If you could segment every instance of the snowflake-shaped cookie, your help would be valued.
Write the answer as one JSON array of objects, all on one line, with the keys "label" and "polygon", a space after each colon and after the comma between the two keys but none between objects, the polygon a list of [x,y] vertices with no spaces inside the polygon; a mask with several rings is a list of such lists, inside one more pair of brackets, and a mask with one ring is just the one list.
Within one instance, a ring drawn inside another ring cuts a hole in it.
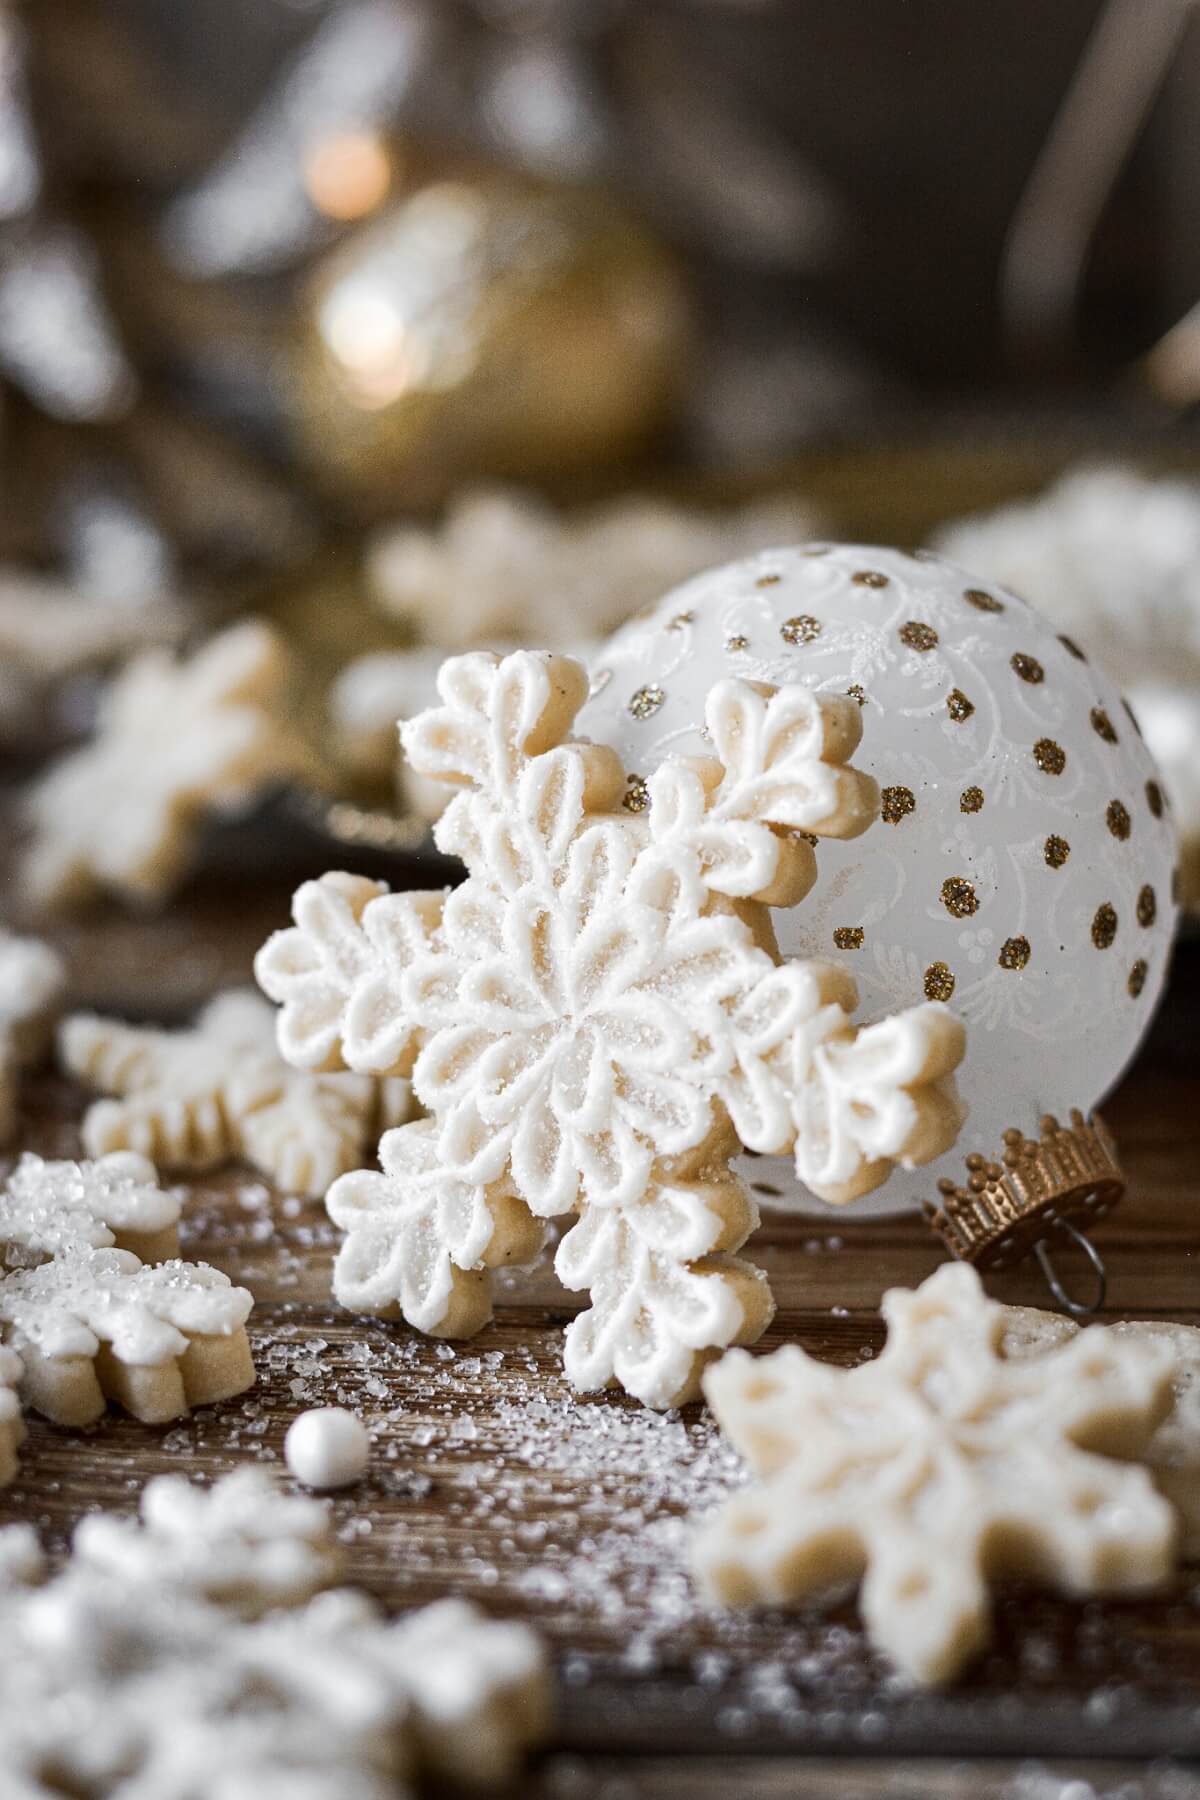
[{"label": "snowflake-shaped cookie", "polygon": [[28,1154],[0,1192],[0,1246],[7,1269],[0,1277],[0,1338],[21,1360],[20,1393],[28,1404],[59,1424],[80,1425],[98,1418],[111,1398],[144,1422],[157,1423],[242,1391],[255,1377],[244,1325],[253,1300],[216,1270],[174,1259],[144,1263],[129,1245],[156,1259],[176,1248],[177,1201],[156,1188],[153,1166],[135,1154],[122,1154],[93,1163],[49,1162]]},{"label": "snowflake-shaped cookie", "polygon": [[[1162,1346],[1173,1356],[1172,1406],[1154,1433],[1142,1457],[1160,1491],[1177,1510],[1182,1528],[1181,1554],[1190,1562],[1200,1562],[1200,1328],[1162,1320],[1123,1320],[1102,1328],[1121,1340]],[[1079,1325],[1062,1314],[1024,1307],[1006,1307],[1003,1346],[1004,1356],[1015,1359],[1040,1355],[1079,1335]]]},{"label": "snowflake-shaped cookie", "polygon": [[171,1169],[208,1169],[232,1157],[244,1157],[285,1191],[318,1195],[360,1161],[378,1130],[409,1115],[409,1084],[354,1074],[299,1074],[281,1060],[275,1043],[273,1010],[253,990],[234,990],[210,1002],[190,1029],[174,1032],[134,1026],[89,1014],[70,1015],[59,1031],[59,1058],[69,1073],[119,1098],[98,1101],[87,1110],[81,1131],[86,1150],[95,1157],[123,1148],[135,1149]]},{"label": "snowflake-shaped cookie", "polygon": [[1143,1468],[1112,1459],[1141,1456],[1170,1403],[1172,1358],[1166,1348],[1092,1329],[1047,1354],[1017,1362],[1003,1356],[1006,1309],[987,1300],[975,1270],[959,1263],[941,1268],[916,1291],[892,1290],[882,1300],[889,1342],[876,1360],[848,1371],[815,1361],[793,1344],[759,1360],[735,1351],[706,1372],[704,1390],[722,1427],[762,1481],[728,1502],[694,1540],[694,1566],[707,1593],[727,1603],[787,1603],[861,1581],[860,1607],[870,1637],[913,1682],[932,1685],[951,1679],[989,1636],[988,1578],[1010,1574],[1040,1579],[1075,1594],[1136,1591],[1157,1584],[1171,1571],[1176,1535],[1174,1515]]},{"label": "snowflake-shaped cookie", "polygon": [[23,873],[34,900],[65,905],[106,889],[136,901],[160,901],[175,883],[190,854],[198,825],[207,813],[243,808],[258,792],[306,767],[306,756],[282,716],[288,667],[282,643],[267,626],[252,620],[229,629],[182,662],[163,651],[149,651],[133,659],[104,694],[95,740],[57,763],[30,793],[26,814],[33,834]]},{"label": "snowflake-shaped cookie", "polygon": [[[523,1624],[492,1621],[467,1602],[445,1601],[391,1624],[382,1620],[367,1596],[345,1590],[308,1596],[327,1583],[337,1568],[326,1507],[284,1500],[262,1476],[241,1472],[202,1492],[173,1477],[150,1483],[143,1496],[143,1523],[99,1515],[80,1523],[67,1566],[51,1580],[28,1527],[0,1532],[0,1746],[6,1778],[19,1800],[44,1800],[67,1791],[83,1800],[242,1800],[254,1793],[300,1800],[404,1800],[406,1777],[424,1772],[474,1783],[507,1780],[546,1725],[549,1680],[538,1637]],[[299,1543],[309,1563],[306,1581],[272,1586],[249,1559],[252,1502],[264,1509],[256,1540],[264,1555]],[[244,1571],[251,1604],[224,1579]],[[205,1564],[222,1575],[215,1587]],[[263,1603],[280,1609],[259,1618]]]},{"label": "snowflake-shaped cookie", "polygon": [[348,1304],[402,1314],[425,1330],[457,1333],[485,1317],[479,1284],[456,1281],[525,1251],[513,1199],[539,1219],[581,1213],[557,1252],[560,1277],[590,1290],[591,1306],[567,1335],[567,1373],[585,1388],[618,1380],[648,1404],[667,1407],[694,1395],[700,1369],[716,1349],[759,1336],[773,1308],[758,1272],[732,1256],[757,1222],[752,1199],[727,1166],[738,1147],[793,1153],[803,1179],[833,1202],[877,1186],[896,1160],[923,1160],[947,1148],[960,1122],[950,1076],[962,1053],[962,1030],[943,1006],[926,1005],[858,1033],[850,1018],[854,984],[827,964],[778,962],[766,904],[794,904],[816,878],[810,837],[855,835],[875,816],[875,785],[848,765],[862,727],[852,699],[721,682],[707,703],[713,758],[664,764],[634,801],[615,753],[568,737],[587,679],[576,661],[521,652],[503,659],[479,653],[448,661],[438,679],[442,703],[404,727],[404,746],[416,770],[461,787],[436,829],[439,848],[466,861],[469,878],[453,893],[394,895],[364,878],[330,874],[298,891],[292,928],[274,936],[257,960],[259,983],[280,1004],[279,1049],[298,1068],[408,1074],[433,1120],[391,1134],[384,1176],[348,1175],[330,1191],[329,1211],[350,1230],[334,1289]]},{"label": "snowflake-shaped cookie", "polygon": [[55,1015],[66,987],[66,968],[58,952],[38,939],[15,936],[0,927],[0,1145],[8,1141],[16,1122],[17,1088],[21,1071],[41,1057],[51,1036]]}]

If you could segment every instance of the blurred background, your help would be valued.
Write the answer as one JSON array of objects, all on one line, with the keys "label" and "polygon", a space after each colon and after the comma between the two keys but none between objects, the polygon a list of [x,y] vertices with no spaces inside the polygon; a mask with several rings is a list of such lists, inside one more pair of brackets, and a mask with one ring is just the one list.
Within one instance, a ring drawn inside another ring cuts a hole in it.
[{"label": "blurred background", "polygon": [[1011,583],[1118,669],[1160,762],[1185,842],[1185,886],[1200,894],[1200,24],[1185,0],[995,0],[986,9],[940,0],[326,0],[44,0],[0,8],[0,735],[11,768],[25,772],[89,732],[104,679],[147,643],[195,644],[239,613],[267,613],[296,653],[296,704],[322,771],[309,825],[387,847],[418,843],[435,802],[396,771],[394,719],[422,704],[440,649],[518,641],[586,646],[690,572],[764,544],[823,534],[942,546],[986,578]]}]

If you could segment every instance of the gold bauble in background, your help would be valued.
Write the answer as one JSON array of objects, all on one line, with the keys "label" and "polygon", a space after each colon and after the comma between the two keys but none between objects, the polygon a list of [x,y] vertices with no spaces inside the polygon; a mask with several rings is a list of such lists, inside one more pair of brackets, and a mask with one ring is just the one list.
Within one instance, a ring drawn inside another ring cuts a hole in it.
[{"label": "gold bauble in background", "polygon": [[460,168],[410,181],[406,191],[323,260],[301,295],[297,348],[283,396],[302,452],[322,485],[363,514],[437,503],[464,479],[487,475],[546,479],[620,459],[639,449],[670,419],[681,384],[689,332],[686,298],[672,258],[621,206],[597,191],[539,182],[508,172]]}]

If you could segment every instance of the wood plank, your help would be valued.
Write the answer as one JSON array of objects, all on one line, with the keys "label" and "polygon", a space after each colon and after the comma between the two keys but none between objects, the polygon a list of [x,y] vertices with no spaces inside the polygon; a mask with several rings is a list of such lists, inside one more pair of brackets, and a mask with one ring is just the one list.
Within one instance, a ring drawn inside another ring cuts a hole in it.
[{"label": "wood plank", "polygon": [[[81,1434],[33,1421],[19,1481],[0,1497],[0,1520],[32,1519],[60,1549],[76,1519],[99,1506],[129,1511],[146,1477],[167,1469],[207,1478],[248,1460],[278,1462],[286,1424],[306,1404],[343,1403],[363,1413],[375,1437],[369,1478],[333,1504],[350,1576],[397,1609],[452,1591],[537,1622],[553,1645],[561,1692],[552,1756],[527,1792],[563,1800],[586,1796],[823,1793],[872,1797],[1038,1793],[985,1785],[997,1772],[981,1765],[963,1786],[952,1757],[1200,1755],[1200,1580],[1183,1570],[1167,1594],[1136,1602],[1072,1604],[1049,1595],[1012,1590],[998,1601],[995,1645],[959,1688],[935,1698],[904,1695],[865,1645],[854,1613],[722,1615],[699,1604],[685,1571],[686,1519],[714,1504],[738,1478],[737,1463],[699,1407],[660,1419],[619,1396],[574,1397],[560,1374],[559,1334],[579,1302],[558,1287],[548,1260],[503,1279],[496,1321],[467,1346],[436,1345],[405,1328],[354,1319],[331,1304],[328,1271],[337,1238],[319,1205],[280,1197],[248,1170],[232,1168],[188,1185],[186,1248],[251,1286],[258,1300],[251,1327],[261,1379],[250,1395],[155,1432],[115,1415]],[[1126,1154],[1132,1192],[1098,1236],[1110,1264],[1109,1317],[1132,1311],[1200,1322],[1200,1207],[1194,1169],[1198,1091],[1195,1061],[1180,1053],[1199,1010],[1200,957],[1182,957],[1170,1017],[1109,1109]],[[847,1365],[882,1341],[876,1306],[884,1286],[918,1281],[940,1261],[940,1249],[917,1219],[864,1224],[771,1216],[753,1245],[781,1302],[767,1345],[791,1339]],[[219,904],[203,886],[166,919],[136,926],[111,915],[70,930],[78,994],[134,1015],[176,1018],[220,980],[243,977],[266,925],[284,917],[283,889],[258,883]],[[22,1143],[52,1154],[74,1154],[84,1095],[50,1074],[28,1091]],[[991,1284],[1002,1298],[1043,1303],[1040,1275],[1029,1265]],[[895,1758],[938,1757],[914,1770]]]}]

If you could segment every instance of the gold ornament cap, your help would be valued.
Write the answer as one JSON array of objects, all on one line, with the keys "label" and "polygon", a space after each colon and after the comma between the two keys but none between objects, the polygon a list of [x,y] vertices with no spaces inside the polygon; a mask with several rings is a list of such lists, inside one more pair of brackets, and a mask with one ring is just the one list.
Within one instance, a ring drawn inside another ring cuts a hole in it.
[{"label": "gold ornament cap", "polygon": [[926,1220],[955,1257],[983,1268],[1006,1268],[1055,1238],[1077,1238],[1113,1209],[1124,1193],[1125,1183],[1113,1141],[1098,1113],[1088,1118],[1075,1108],[1066,1127],[1050,1114],[1039,1120],[1040,1138],[1031,1140],[1015,1127],[1004,1132],[1002,1160],[996,1162],[974,1152],[966,1157],[967,1181],[961,1186],[946,1178],[939,1181],[940,1204],[924,1202]]}]

